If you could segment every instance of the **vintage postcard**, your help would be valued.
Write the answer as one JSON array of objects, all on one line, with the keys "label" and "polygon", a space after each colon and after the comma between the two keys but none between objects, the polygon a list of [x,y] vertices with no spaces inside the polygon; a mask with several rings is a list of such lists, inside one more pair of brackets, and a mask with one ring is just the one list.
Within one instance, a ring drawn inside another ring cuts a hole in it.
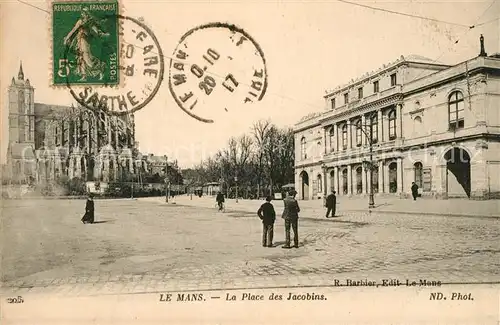
[{"label": "vintage postcard", "polygon": [[236,1],[16,0],[0,2],[1,203],[0,208],[0,324],[383,324],[500,324],[500,4],[499,0],[457,1]]}]

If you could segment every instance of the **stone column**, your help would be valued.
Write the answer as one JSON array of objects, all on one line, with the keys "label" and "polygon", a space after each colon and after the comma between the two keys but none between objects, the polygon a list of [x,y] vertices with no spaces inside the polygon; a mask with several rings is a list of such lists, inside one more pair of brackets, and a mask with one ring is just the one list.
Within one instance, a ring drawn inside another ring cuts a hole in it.
[{"label": "stone column", "polygon": [[388,163],[384,163],[383,169],[384,171],[383,175],[384,183],[383,181],[384,187],[384,193],[388,193],[390,192],[389,179],[389,165]]},{"label": "stone column", "polygon": [[396,136],[399,138],[403,138],[403,128],[402,121],[403,117],[402,113],[403,113],[402,109],[403,105],[401,104],[397,104],[396,109],[397,127],[397,132]]},{"label": "stone column", "polygon": [[352,195],[352,170],[351,165],[347,165],[347,181],[348,191],[347,195]]},{"label": "stone column", "polygon": [[103,162],[103,177],[105,182],[108,182],[109,180],[109,159],[105,158]]},{"label": "stone column", "polygon": [[384,193],[384,164],[382,160],[379,160],[378,163],[378,192],[380,193]]},{"label": "stone column", "polygon": [[80,156],[76,156],[75,158],[76,160],[76,168],[75,177],[79,177],[83,176],[81,174],[81,158]]},{"label": "stone column", "polygon": [[329,143],[327,143],[327,139],[328,127],[324,127],[323,129],[324,147],[324,154],[327,154],[328,153],[328,149],[327,149],[329,145]]},{"label": "stone column", "polygon": [[402,158],[398,157],[400,158],[397,158],[397,193],[403,193],[404,184],[403,183],[403,176],[402,178],[403,173],[403,169]]},{"label": "stone column", "polygon": [[323,168],[323,199],[323,203],[326,204],[326,197],[328,194],[328,188],[327,183],[328,185],[327,174],[327,167]]},{"label": "stone column", "polygon": [[[478,140],[475,145],[476,152],[473,156],[473,160],[470,165],[470,171],[471,185],[471,191],[470,196],[474,198],[487,198],[490,192],[489,177],[487,162],[485,158],[486,152],[485,152],[488,148],[488,143],[483,140]],[[494,176],[498,178],[498,175]]]},{"label": "stone column", "polygon": [[351,144],[352,133],[351,130],[351,122],[349,118],[347,121],[347,149],[350,149],[352,147]]},{"label": "stone column", "polygon": [[370,193],[370,189],[372,185],[371,178],[370,170],[368,170],[366,174],[366,192],[364,193],[368,194]]},{"label": "stone column", "polygon": [[339,170],[338,166],[335,166],[334,169],[333,187],[337,194],[339,194],[339,185],[338,187],[339,181]]},{"label": "stone column", "polygon": [[378,135],[377,133],[378,143],[384,142],[383,141],[383,124],[382,111],[380,110],[379,109],[377,113],[378,129]]},{"label": "stone column", "polygon": [[364,113],[361,117],[361,122],[363,130],[362,135],[362,146],[366,146],[368,143],[369,142],[364,132],[367,132],[368,134],[370,128],[366,127],[366,117]]},{"label": "stone column", "polygon": [[362,182],[362,193],[368,193],[367,188],[367,184],[366,180],[367,176],[367,170],[364,165],[363,163],[362,166],[362,176],[361,174]]},{"label": "stone column", "polygon": [[68,177],[71,179],[75,178],[74,177],[74,164],[73,157],[70,157],[69,160],[69,164]]},{"label": "stone column", "polygon": [[336,122],[334,125],[333,123],[334,140],[333,147],[334,151],[338,151],[339,150],[338,145],[339,141],[338,140],[338,127]]}]

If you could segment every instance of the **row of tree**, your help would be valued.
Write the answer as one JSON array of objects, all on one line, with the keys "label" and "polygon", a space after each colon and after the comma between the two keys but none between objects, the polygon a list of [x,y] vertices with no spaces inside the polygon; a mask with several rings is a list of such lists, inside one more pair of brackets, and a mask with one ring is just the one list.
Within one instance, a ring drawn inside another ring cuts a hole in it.
[{"label": "row of tree", "polygon": [[230,138],[226,147],[218,151],[214,156],[207,159],[191,169],[183,170],[184,184],[193,187],[212,182],[221,183],[222,191],[232,198],[236,195],[236,187],[238,187],[238,193],[240,197],[256,198],[282,191],[281,186],[294,182],[294,136],[291,128],[279,128],[268,120],[261,120],[253,124],[250,133]]}]

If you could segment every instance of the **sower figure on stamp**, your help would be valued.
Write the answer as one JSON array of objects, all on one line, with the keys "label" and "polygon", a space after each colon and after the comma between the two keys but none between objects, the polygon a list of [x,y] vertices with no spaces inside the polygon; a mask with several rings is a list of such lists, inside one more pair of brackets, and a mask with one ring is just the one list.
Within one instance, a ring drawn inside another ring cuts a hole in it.
[{"label": "sower figure on stamp", "polygon": [[89,194],[88,198],[86,202],[85,213],[82,219],[81,220],[84,224],[91,223],[91,224],[94,223],[94,207],[93,194]]},{"label": "sower figure on stamp", "polygon": [[293,190],[288,193],[288,196],[284,200],[284,209],[282,217],[285,221],[285,233],[286,241],[285,246],[281,247],[286,249],[291,248],[290,243],[291,245],[290,232],[290,228],[293,228],[294,236],[294,247],[298,248],[299,245],[298,240],[298,214],[300,210],[297,200],[295,198],[297,191]]},{"label": "sower figure on stamp", "polygon": [[416,199],[418,196],[418,185],[414,182],[412,182],[411,190],[413,198],[413,200],[417,200]]},{"label": "sower figure on stamp", "polygon": [[262,204],[260,208],[258,209],[257,213],[263,224],[263,232],[262,243],[263,247],[273,247],[274,223],[276,218],[276,214],[273,205],[270,203],[272,199],[271,195],[266,197],[266,202]]},{"label": "sower figure on stamp", "polygon": [[326,201],[326,206],[327,210],[326,214],[326,218],[330,218],[329,214],[330,214],[331,211],[331,217],[335,217],[336,209],[336,191],[332,190],[332,193],[327,196]]},{"label": "sower figure on stamp", "polygon": [[81,77],[80,81],[86,81],[88,74],[92,77],[99,76],[99,80],[103,79],[106,63],[102,61],[92,53],[90,42],[90,39],[94,37],[102,37],[109,36],[109,33],[104,32],[101,28],[99,21],[89,13],[88,8],[83,8],[80,19],[79,18],[74,26],[64,39],[64,45],[70,46],[76,52],[76,73]]}]

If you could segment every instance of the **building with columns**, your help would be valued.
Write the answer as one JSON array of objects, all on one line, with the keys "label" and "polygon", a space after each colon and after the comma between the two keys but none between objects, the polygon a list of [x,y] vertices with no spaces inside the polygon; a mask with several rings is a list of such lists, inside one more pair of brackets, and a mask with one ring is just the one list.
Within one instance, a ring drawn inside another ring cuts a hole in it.
[{"label": "building with columns", "polygon": [[455,197],[486,198],[498,197],[500,193],[500,97],[500,54],[487,56],[482,36],[479,56],[453,66],[442,64],[416,55],[402,56],[397,60],[331,91],[324,95],[326,110],[303,117],[294,127],[295,139],[295,185],[298,192],[298,198],[303,200],[324,198],[332,188],[341,196],[367,195],[372,187],[373,193],[404,196],[410,194],[412,182],[416,183],[422,196],[441,198]]},{"label": "building with columns", "polygon": [[117,180],[125,173],[134,173],[134,168],[143,168],[141,162],[134,157],[135,145],[135,126],[133,113],[128,116],[110,116],[103,111],[96,112],[80,106],[62,106],[38,103],[34,102],[34,88],[25,76],[21,64],[17,78],[13,78],[8,89],[9,129],[9,138],[7,154],[7,163],[4,177],[14,178],[21,183],[41,183],[54,180],[63,175],[67,176],[71,179],[76,177],[88,181],[100,181],[107,182]]}]

